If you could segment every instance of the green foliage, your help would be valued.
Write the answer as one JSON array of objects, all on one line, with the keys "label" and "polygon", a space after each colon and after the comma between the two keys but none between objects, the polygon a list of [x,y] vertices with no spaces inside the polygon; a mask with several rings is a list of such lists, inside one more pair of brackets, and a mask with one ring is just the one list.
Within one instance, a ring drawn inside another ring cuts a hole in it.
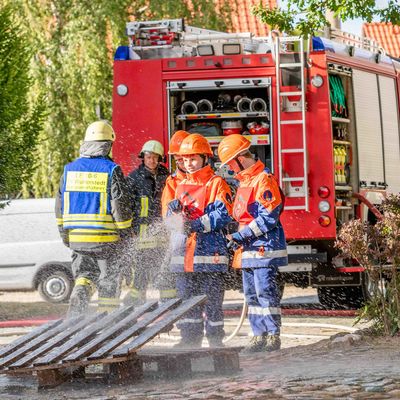
[{"label": "green foliage", "polygon": [[400,195],[390,195],[382,205],[383,218],[374,225],[370,225],[358,220],[351,221],[341,227],[336,245],[343,252],[344,256],[354,259],[362,266],[366,268],[366,276],[368,283],[370,298],[360,313],[360,317],[373,322],[374,328],[378,331],[382,331],[386,334],[394,334],[400,331],[400,276],[399,272],[400,264]]},{"label": "green foliage", "polygon": [[150,1],[142,0],[135,1],[135,18],[141,20],[173,19],[178,18],[184,18],[186,24],[198,27],[223,31],[231,29],[231,19],[230,4],[228,0],[218,2],[219,6],[217,8],[215,0],[192,0],[191,2],[177,1],[154,0]]},{"label": "green foliage", "polygon": [[2,6],[0,10],[0,172],[0,199],[17,192],[21,189],[22,183],[30,177],[34,168],[34,150],[42,127],[44,110],[43,105],[43,97],[38,91],[38,97],[29,102],[29,93],[33,84],[28,66],[32,55],[32,50],[26,37],[12,16],[13,12],[12,6]]},{"label": "green foliage", "polygon": [[35,48],[35,53],[30,65],[36,84],[36,94],[42,92],[46,93],[43,103],[47,111],[47,116],[36,155],[38,167],[29,183],[24,188],[25,196],[52,196],[57,189],[59,180],[64,165],[76,157],[87,125],[97,119],[96,110],[98,106],[102,111],[102,117],[111,120],[112,82],[112,61],[114,52],[117,46],[129,43],[125,33],[126,22],[133,18],[137,20],[150,19],[185,18],[187,23],[203,26],[212,29],[224,29],[228,25],[224,22],[229,10],[225,5],[216,13],[214,0],[195,0],[188,2],[153,0],[149,2],[126,0],[20,0],[16,2],[12,0],[2,0],[19,5],[18,16]]},{"label": "green foliage", "polygon": [[111,119],[112,75],[112,59],[113,49],[123,40],[125,23],[128,18],[127,9],[130,1],[126,0],[101,1],[91,2],[83,0],[19,0],[18,16],[36,49],[30,64],[32,74],[35,80],[37,92],[45,92],[44,106],[48,112],[36,155],[38,166],[29,184],[25,186],[25,195],[33,195],[37,197],[52,196],[57,188],[63,166],[77,156],[79,147],[87,125],[97,119],[95,107],[100,106],[106,119]]},{"label": "green foliage", "polygon": [[326,11],[329,10],[333,12],[334,16],[339,18],[343,21],[360,18],[367,22],[371,22],[375,16],[383,22],[391,22],[396,25],[400,25],[400,5],[397,0],[389,0],[387,7],[381,8],[377,5],[375,0],[288,0],[283,8],[271,9],[267,9],[261,4],[254,8],[253,12],[265,23],[269,25],[274,29],[289,33],[296,31],[302,36],[312,35],[322,30],[326,26],[330,25],[326,17]]}]

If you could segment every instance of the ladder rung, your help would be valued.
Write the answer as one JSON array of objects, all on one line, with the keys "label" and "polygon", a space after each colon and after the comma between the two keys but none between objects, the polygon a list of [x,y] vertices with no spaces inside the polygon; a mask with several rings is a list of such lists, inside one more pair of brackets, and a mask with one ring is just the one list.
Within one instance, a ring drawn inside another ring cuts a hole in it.
[{"label": "ladder rung", "polygon": [[302,148],[297,149],[293,148],[289,149],[282,149],[281,152],[284,153],[304,153],[305,150]]},{"label": "ladder rung", "polygon": [[298,36],[283,36],[285,37],[280,37],[278,38],[279,42],[283,43],[288,42],[299,42],[299,43],[303,41],[303,38],[302,38]]},{"label": "ladder rung", "polygon": [[[302,205],[296,206],[286,206],[286,204],[284,208],[286,210],[284,211],[289,210],[306,210],[306,206],[304,205],[303,207]],[[304,196],[297,196],[300,197],[306,197]]]},{"label": "ladder rung", "polygon": [[282,92],[281,91],[280,96],[297,96],[302,95],[304,94],[300,91],[295,91],[297,92]]},{"label": "ladder rung", "polygon": [[304,65],[301,63],[283,63],[279,64],[279,67],[282,68],[298,67],[302,67]]},{"label": "ladder rung", "polygon": [[304,122],[304,120],[283,120],[285,121],[280,121],[280,124],[283,125],[301,124],[305,123]]},{"label": "ladder rung", "polygon": [[290,178],[283,178],[282,181],[287,182],[297,181],[300,182],[298,181],[303,181],[306,179],[303,177],[294,177]]}]

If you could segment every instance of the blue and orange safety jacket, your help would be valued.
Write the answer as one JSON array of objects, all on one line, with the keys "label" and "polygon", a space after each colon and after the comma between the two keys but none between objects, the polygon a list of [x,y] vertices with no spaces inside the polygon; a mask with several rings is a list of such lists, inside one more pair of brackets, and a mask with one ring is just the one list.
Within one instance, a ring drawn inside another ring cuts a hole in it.
[{"label": "blue and orange safety jacket", "polygon": [[[175,199],[179,199],[184,207],[184,216],[190,218],[191,231],[180,246],[175,248],[171,259],[171,272],[226,272],[228,268],[228,256],[227,241],[222,230],[231,220],[232,196],[228,184],[220,177],[215,174],[211,167],[208,165],[191,174],[187,174],[187,178],[178,184],[175,194]],[[170,208],[167,214],[171,214]],[[173,236],[170,241],[174,242]]]},{"label": "blue and orange safety jacket", "polygon": [[238,173],[236,177],[240,184],[234,202],[232,215],[239,223],[239,232],[242,239],[242,247],[235,256],[234,267],[251,268],[257,268],[287,265],[288,261],[285,234],[279,219],[283,205],[278,183],[274,177],[261,161],[257,161],[254,165]]}]

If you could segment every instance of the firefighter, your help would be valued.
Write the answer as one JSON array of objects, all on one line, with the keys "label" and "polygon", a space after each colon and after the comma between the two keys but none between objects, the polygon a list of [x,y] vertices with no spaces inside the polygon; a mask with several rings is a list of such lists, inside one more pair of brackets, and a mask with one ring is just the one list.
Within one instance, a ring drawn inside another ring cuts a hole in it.
[{"label": "firefighter", "polygon": [[[210,347],[222,346],[222,340],[224,335],[222,306],[224,293],[223,284],[223,277],[228,268],[228,252],[226,239],[221,231],[231,220],[231,192],[229,187],[223,179],[215,174],[208,162],[213,153],[207,140],[201,134],[191,134],[182,141],[179,153],[183,158],[187,176],[176,188],[175,199],[168,204],[168,214],[173,219],[175,214],[181,216],[183,221],[183,232],[172,232],[171,242],[176,246],[172,249],[171,266],[171,271],[176,273],[176,283],[178,295],[181,299],[186,299],[203,294],[207,295],[208,300],[204,307],[199,306],[189,312],[177,325],[181,332],[181,341],[179,347],[200,347],[205,330]],[[205,315],[205,320],[203,320],[203,310]]]},{"label": "firefighter", "polygon": [[[189,134],[188,132],[181,130],[177,130],[170,140],[168,154],[173,157],[176,165],[176,169],[174,173],[167,178],[163,191],[161,200],[162,206],[162,215],[165,219],[167,212],[167,206],[175,197],[176,186],[184,179],[186,178],[186,171],[184,166],[183,157],[178,154],[182,142]],[[157,286],[160,291],[160,300],[162,301],[176,297],[176,286],[175,277],[169,270],[170,259],[171,255],[170,248],[167,248],[162,268],[162,273],[158,275]]]},{"label": "firefighter", "polygon": [[148,140],[143,146],[139,155],[142,160],[142,164],[128,175],[127,179],[129,191],[132,198],[133,208],[133,233],[136,240],[132,282],[130,292],[123,302],[130,302],[141,305],[146,299],[146,291],[150,283],[153,283],[156,274],[159,270],[163,259],[166,247],[165,235],[162,230],[161,201],[161,197],[165,182],[169,174],[168,170],[161,164],[164,160],[164,149],[162,144],[155,140]]},{"label": "firefighter", "polygon": [[162,214],[165,218],[167,214],[167,206],[175,197],[175,191],[177,186],[182,180],[186,178],[186,170],[184,166],[184,162],[182,156],[178,154],[182,142],[189,134],[187,131],[179,130],[174,133],[170,140],[168,154],[174,157],[176,165],[176,170],[172,175],[167,178],[164,189],[162,195]]},{"label": "firefighter", "polygon": [[80,148],[80,157],[65,166],[56,200],[56,214],[59,230],[64,243],[73,250],[72,268],[75,281],[75,286],[71,295],[68,315],[72,316],[77,315],[86,311],[92,294],[96,286],[98,290],[98,311],[110,310],[119,305],[119,288],[118,245],[121,237],[129,231],[131,224],[132,213],[125,184],[125,179],[120,168],[109,156],[115,136],[112,128],[106,121],[97,121],[88,126],[83,142]]},{"label": "firefighter", "polygon": [[243,290],[248,307],[248,317],[254,335],[246,352],[274,351],[280,348],[280,328],[281,324],[280,295],[277,283],[278,267],[286,265],[288,261],[285,236],[283,228],[280,222],[280,215],[283,205],[283,198],[279,186],[274,177],[261,161],[255,159],[249,150],[251,144],[246,138],[235,133],[223,139],[218,147],[218,155],[222,164],[227,164],[232,171],[236,174],[235,178],[239,181],[239,188],[235,197],[232,214],[235,220],[239,222],[239,230],[230,236],[231,241],[227,247],[239,248],[235,254],[234,267],[242,267]]}]

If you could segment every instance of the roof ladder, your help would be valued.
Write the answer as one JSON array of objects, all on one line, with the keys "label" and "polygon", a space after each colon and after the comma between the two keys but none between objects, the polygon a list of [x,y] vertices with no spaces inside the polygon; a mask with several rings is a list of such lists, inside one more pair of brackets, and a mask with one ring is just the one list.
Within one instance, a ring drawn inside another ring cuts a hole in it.
[{"label": "roof ladder", "polygon": [[[306,87],[305,78],[305,60],[303,39],[300,37],[276,37],[275,48],[276,70],[277,115],[278,123],[278,149],[279,175],[280,185],[283,189],[288,186],[290,191],[284,190],[287,197],[303,199],[302,204],[298,205],[289,205],[285,206],[285,210],[302,210],[309,211],[308,174],[307,150],[306,135],[306,110],[305,91]],[[301,83],[300,90],[296,91],[283,91],[281,77],[283,68],[300,68],[301,78]],[[302,172],[291,176],[283,170],[283,158],[294,154],[300,155],[302,160],[303,168]],[[290,130],[291,135],[300,136],[300,140],[290,140],[290,142],[302,143],[295,148],[283,147],[282,142],[288,143],[288,140],[283,141],[283,132],[287,131],[286,126],[295,125],[298,127],[293,135],[294,130]],[[283,110],[282,104],[287,100],[289,96],[300,96],[300,106],[297,110],[287,111]],[[297,49],[300,60],[299,62],[281,62],[282,55],[290,53],[286,50],[288,47]],[[297,184],[301,183],[301,186],[292,186],[292,182]],[[298,117],[292,118],[293,113]],[[298,116],[301,111],[301,120]],[[284,114],[285,118],[281,119]]]}]

